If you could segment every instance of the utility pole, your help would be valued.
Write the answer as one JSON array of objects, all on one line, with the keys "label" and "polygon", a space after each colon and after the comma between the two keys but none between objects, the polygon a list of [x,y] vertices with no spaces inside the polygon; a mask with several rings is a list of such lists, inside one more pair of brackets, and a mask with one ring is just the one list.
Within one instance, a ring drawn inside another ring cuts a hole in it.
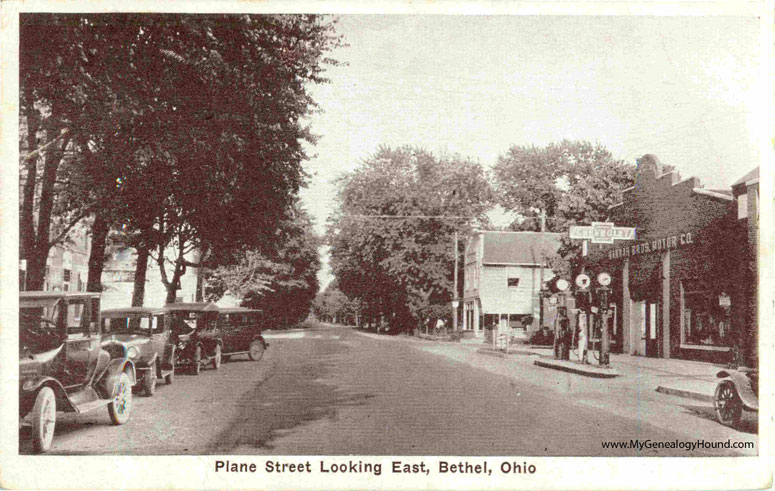
[{"label": "utility pole", "polygon": [[543,207],[540,211],[540,265],[539,288],[539,329],[542,329],[544,324],[544,286],[544,273],[545,251],[545,239],[546,217]]},{"label": "utility pole", "polygon": [[452,297],[453,317],[452,316],[453,326],[453,331],[457,331],[458,325],[457,319],[458,301],[458,233],[459,232],[455,231],[454,236],[454,289]]},{"label": "utility pole", "polygon": [[540,262],[541,260],[540,269],[540,287],[543,288],[544,282],[544,273],[545,251],[545,233],[546,217],[544,209],[541,209],[540,214],[540,230],[541,234],[540,239]]}]

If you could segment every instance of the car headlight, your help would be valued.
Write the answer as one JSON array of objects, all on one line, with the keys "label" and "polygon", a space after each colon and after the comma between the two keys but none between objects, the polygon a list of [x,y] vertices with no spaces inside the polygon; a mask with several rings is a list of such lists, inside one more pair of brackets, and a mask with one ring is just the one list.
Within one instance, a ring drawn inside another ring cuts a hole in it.
[{"label": "car headlight", "polygon": [[132,359],[137,357],[138,355],[139,357],[139,352],[137,348],[135,347],[130,347],[128,350],[127,354],[128,358]]}]

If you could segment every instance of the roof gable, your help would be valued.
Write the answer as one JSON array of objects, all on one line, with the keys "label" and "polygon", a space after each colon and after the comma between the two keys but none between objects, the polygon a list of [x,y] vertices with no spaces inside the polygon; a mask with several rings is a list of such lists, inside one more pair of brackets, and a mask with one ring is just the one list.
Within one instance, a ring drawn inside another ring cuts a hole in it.
[{"label": "roof gable", "polygon": [[[482,262],[486,264],[510,264],[539,265],[541,254],[541,232],[482,232],[482,238],[484,242]],[[544,248],[547,256],[559,249],[560,245],[560,240],[563,234],[546,232],[544,239]]]},{"label": "roof gable", "polygon": [[757,167],[748,172],[748,173],[739,179],[734,183],[733,183],[731,187],[734,187],[745,183],[754,179],[759,179],[759,167]]}]

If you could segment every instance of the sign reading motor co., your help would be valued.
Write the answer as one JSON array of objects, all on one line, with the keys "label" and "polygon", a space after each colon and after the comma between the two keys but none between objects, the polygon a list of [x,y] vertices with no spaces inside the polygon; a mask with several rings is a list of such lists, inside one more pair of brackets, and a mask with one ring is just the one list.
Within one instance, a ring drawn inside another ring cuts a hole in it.
[{"label": "sign reading motor co.", "polygon": [[624,247],[617,248],[606,251],[609,259],[617,259],[655,252],[659,252],[671,249],[675,249],[696,244],[691,232],[683,233],[642,242]]},{"label": "sign reading motor co.", "polygon": [[569,235],[570,239],[589,240],[596,244],[611,244],[616,240],[635,240],[636,236],[636,228],[616,227],[612,222],[592,222],[591,226],[570,226],[569,231]]}]

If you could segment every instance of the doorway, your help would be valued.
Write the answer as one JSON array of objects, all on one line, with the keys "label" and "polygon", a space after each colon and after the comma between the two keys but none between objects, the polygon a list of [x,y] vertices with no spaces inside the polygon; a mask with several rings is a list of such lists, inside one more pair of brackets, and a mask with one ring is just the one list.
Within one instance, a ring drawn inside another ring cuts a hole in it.
[{"label": "doorway", "polygon": [[633,354],[636,354],[648,357],[659,357],[659,345],[660,323],[659,321],[660,303],[648,300],[633,303],[633,313],[635,318],[633,324],[636,328],[636,339],[633,340]]}]

